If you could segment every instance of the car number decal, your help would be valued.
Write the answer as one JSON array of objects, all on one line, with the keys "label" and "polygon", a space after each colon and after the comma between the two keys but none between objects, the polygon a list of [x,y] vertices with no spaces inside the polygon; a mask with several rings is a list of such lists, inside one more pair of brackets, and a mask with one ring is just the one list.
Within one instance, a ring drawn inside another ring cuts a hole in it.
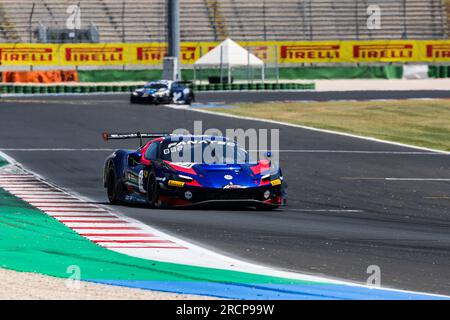
[{"label": "car number decal", "polygon": [[139,173],[138,183],[139,191],[143,193],[145,193],[144,184],[144,170],[141,170]]}]

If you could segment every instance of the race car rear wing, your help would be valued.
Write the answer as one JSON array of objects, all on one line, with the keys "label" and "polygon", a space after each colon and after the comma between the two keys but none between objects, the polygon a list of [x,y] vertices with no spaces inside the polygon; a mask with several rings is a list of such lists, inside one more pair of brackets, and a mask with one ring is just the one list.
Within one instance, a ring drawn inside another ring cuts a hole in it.
[{"label": "race car rear wing", "polygon": [[149,138],[154,139],[162,137],[165,137],[170,135],[170,133],[139,133],[141,132],[133,133],[111,133],[103,132],[102,135],[103,140],[107,141],[110,140],[114,140],[135,139],[140,139],[140,144],[143,145],[143,138]]}]

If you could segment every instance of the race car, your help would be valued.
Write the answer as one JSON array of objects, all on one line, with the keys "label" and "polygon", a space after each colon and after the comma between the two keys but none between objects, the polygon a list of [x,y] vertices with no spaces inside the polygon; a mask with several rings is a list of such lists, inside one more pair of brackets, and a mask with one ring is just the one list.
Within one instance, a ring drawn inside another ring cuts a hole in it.
[{"label": "race car", "polygon": [[[211,205],[217,204],[264,209],[274,209],[286,203],[285,188],[281,169],[268,158],[253,162],[249,161],[249,153],[233,141],[221,136],[174,135],[147,133],[103,133],[103,139],[107,141],[113,139],[140,139],[142,145],[136,150],[118,149],[106,159],[104,166],[103,179],[109,201],[113,204],[122,202],[146,204],[151,207],[177,207]],[[152,139],[144,144],[145,137]]]},{"label": "race car", "polygon": [[191,104],[194,100],[194,94],[192,90],[186,86],[187,82],[164,80],[149,82],[142,87],[135,90],[131,93],[130,99],[130,103],[139,103],[162,104]]}]

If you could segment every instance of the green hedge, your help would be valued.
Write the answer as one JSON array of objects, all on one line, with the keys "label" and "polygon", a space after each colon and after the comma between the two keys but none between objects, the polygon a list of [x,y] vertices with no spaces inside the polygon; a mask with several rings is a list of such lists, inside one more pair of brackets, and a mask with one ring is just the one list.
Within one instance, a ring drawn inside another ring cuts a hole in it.
[{"label": "green hedge", "polygon": [[306,67],[284,68],[280,68],[279,73],[280,79],[398,79],[403,77],[403,66],[356,66],[354,67]]},{"label": "green hedge", "polygon": [[148,81],[157,80],[162,78],[162,70],[80,70],[78,72],[79,82],[121,82],[144,81]]},{"label": "green hedge", "polygon": [[[287,80],[306,79],[310,80],[317,79],[398,79],[403,77],[403,70],[402,66],[355,66],[353,67],[283,67],[279,69],[279,78]],[[162,70],[83,70],[78,72],[79,82],[114,82],[137,81],[150,81],[157,80],[162,78]],[[186,69],[182,71],[182,78],[188,81],[193,80],[193,70]],[[203,78],[213,74],[217,75],[218,71],[207,69],[198,74]],[[275,80],[275,70],[269,68],[266,73],[266,79],[271,80]],[[232,75],[237,80],[244,80],[246,76],[246,72]]]},{"label": "green hedge", "polygon": [[[303,79],[308,80],[331,79],[400,79],[403,75],[403,66],[374,66],[330,67],[317,67],[283,67],[279,68],[279,79],[288,80],[296,80]],[[266,70],[266,80],[274,80],[276,77],[276,71],[273,67]],[[183,70],[182,73],[183,79],[188,80],[193,80],[193,70]],[[246,72],[237,72],[232,74],[235,79],[242,80],[246,80]],[[211,70],[207,69],[207,70],[202,71],[202,79],[206,79],[207,75],[218,74],[218,71]],[[197,72],[197,77],[200,75]]]}]

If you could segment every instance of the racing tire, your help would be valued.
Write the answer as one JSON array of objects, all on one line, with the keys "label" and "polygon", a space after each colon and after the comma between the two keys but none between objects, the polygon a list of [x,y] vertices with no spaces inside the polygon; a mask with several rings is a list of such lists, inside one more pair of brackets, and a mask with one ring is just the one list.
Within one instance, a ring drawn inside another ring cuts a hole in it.
[{"label": "racing tire", "polygon": [[130,103],[133,104],[137,104],[138,102],[136,98],[132,97],[130,97]]},{"label": "racing tire", "polygon": [[195,101],[194,95],[195,94],[191,93],[184,102],[185,105],[191,105],[193,101]]},{"label": "racing tire", "polygon": [[120,202],[119,200],[120,196],[120,188],[117,182],[117,178],[115,172],[113,168],[110,168],[108,172],[106,183],[107,194],[109,202],[112,204],[116,204]]},{"label": "racing tire", "polygon": [[147,202],[150,207],[153,208],[157,207],[159,199],[158,182],[157,184],[156,178],[154,173],[153,172],[149,174],[149,175],[147,183]]}]

